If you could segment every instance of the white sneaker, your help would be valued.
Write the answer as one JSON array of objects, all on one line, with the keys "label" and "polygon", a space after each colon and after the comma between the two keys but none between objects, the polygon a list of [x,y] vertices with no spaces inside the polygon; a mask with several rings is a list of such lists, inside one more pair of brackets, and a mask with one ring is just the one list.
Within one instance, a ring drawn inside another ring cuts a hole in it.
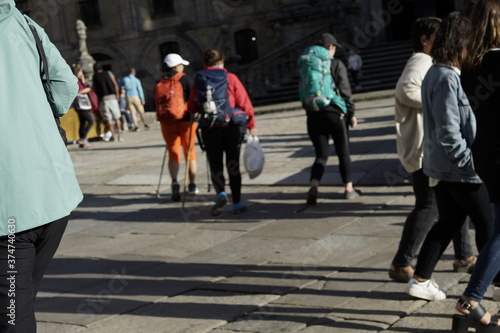
[{"label": "white sneaker", "polygon": [[105,133],[103,137],[103,140],[107,142],[110,141],[110,140],[112,136],[112,135],[111,131],[109,131]]},{"label": "white sneaker", "polygon": [[436,282],[432,279],[423,282],[419,282],[413,278],[408,282],[407,289],[407,293],[412,296],[418,298],[432,301],[437,300],[442,300],[446,299],[446,295],[444,291],[440,290]]}]

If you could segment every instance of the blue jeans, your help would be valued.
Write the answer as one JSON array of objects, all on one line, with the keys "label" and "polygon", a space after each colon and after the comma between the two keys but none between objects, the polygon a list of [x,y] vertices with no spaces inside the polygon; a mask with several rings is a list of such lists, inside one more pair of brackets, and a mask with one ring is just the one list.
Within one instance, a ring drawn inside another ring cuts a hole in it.
[{"label": "blue jeans", "polygon": [[495,227],[494,234],[480,251],[476,265],[470,279],[470,281],[463,295],[473,300],[479,302],[483,299],[485,293],[488,287],[496,277],[500,270],[500,203],[493,203],[494,211],[494,221]]}]

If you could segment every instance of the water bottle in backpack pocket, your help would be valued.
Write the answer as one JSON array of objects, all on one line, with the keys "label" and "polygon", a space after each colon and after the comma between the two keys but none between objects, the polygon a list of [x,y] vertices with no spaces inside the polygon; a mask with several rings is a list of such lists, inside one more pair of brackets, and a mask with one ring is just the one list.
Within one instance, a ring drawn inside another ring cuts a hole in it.
[{"label": "water bottle in backpack pocket", "polygon": [[229,101],[227,72],[222,69],[216,69],[214,70],[202,70],[197,72],[195,79],[195,83],[198,93],[198,101],[200,104],[200,126],[209,128],[226,126],[230,123],[237,125],[246,125],[246,115],[244,111],[239,109],[232,109]]}]

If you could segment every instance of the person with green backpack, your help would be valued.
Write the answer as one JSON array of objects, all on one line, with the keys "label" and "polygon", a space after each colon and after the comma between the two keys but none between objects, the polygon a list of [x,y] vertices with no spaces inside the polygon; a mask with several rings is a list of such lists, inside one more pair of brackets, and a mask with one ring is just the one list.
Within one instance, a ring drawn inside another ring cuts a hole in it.
[{"label": "person with green backpack", "polygon": [[[346,119],[351,127],[355,127],[357,123],[353,108],[348,109],[341,93],[337,93],[335,83],[332,72],[332,60],[337,47],[341,47],[334,36],[328,33],[323,33],[316,46],[311,46],[305,49],[298,60],[298,67],[300,80],[299,87],[299,96],[307,115],[307,126],[308,134],[314,146],[316,158],[312,166],[310,180],[310,187],[307,197],[307,205],[316,205],[319,184],[324,173],[329,153],[328,139],[332,136],[339,161],[340,174],[345,188],[345,199],[354,199],[360,195],[359,191],[354,189],[352,181],[352,171],[347,130]],[[335,71],[341,75],[347,76],[347,71]],[[341,81],[348,82],[347,77],[343,77]],[[338,66],[338,62],[334,63]]]}]

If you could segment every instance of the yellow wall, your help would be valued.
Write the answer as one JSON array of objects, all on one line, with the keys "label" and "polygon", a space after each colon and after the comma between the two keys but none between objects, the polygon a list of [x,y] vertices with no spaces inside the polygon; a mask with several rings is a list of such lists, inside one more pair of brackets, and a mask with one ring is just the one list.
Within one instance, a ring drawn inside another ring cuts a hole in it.
[{"label": "yellow wall", "polygon": [[[66,133],[68,141],[73,141],[79,139],[79,120],[77,112],[72,108],[61,118],[61,127],[66,130]],[[95,122],[88,134],[87,138],[93,138],[98,136],[96,129],[96,124]],[[103,130],[100,131],[103,133]]]}]

